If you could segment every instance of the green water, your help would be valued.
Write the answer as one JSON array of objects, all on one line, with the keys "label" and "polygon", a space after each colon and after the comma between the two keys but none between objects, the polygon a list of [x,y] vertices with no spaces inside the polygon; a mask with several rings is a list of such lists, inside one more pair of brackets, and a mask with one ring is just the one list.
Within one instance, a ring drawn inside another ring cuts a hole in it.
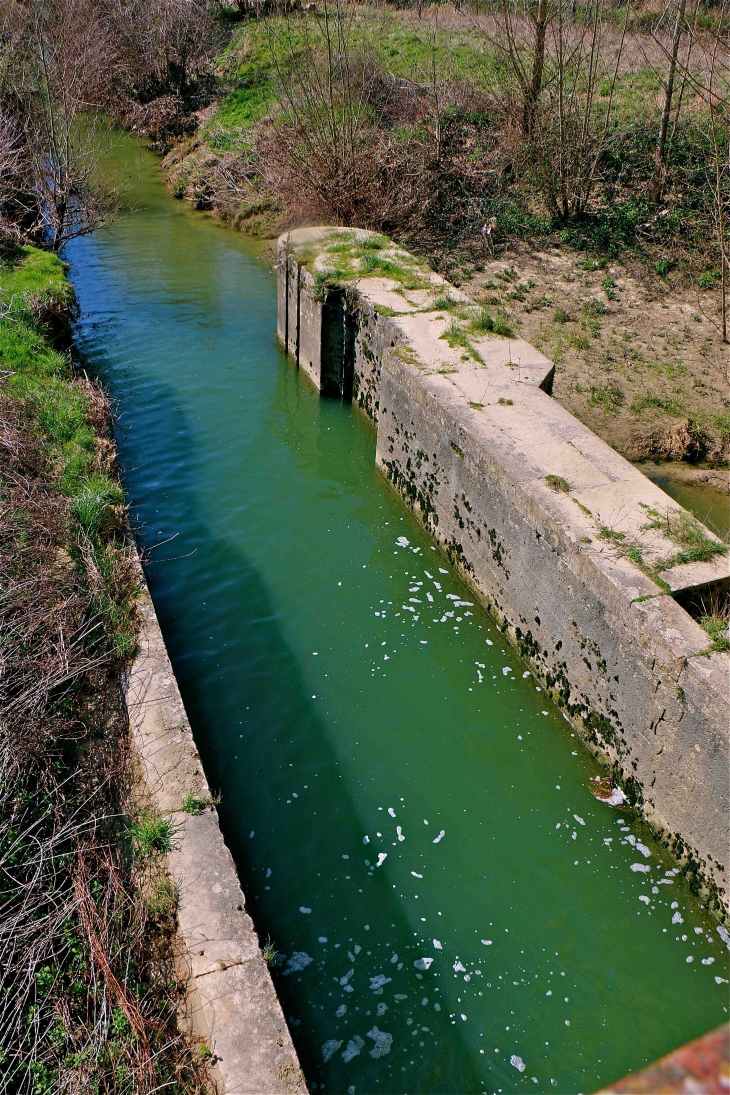
[{"label": "green water", "polygon": [[[210,782],[222,792],[221,817],[259,933],[283,954],[274,978],[311,1090],[333,1092],[589,1092],[715,1026],[727,1015],[728,951],[679,878],[664,879],[670,864],[637,821],[596,802],[587,789],[595,765],[487,617],[473,599],[374,469],[374,432],[352,408],[317,396],[275,346],[275,279],[252,243],[164,195],[155,158],[125,140],[115,155],[132,180],[135,211],[112,230],[72,244],[67,255],[81,310],[77,334],[85,367],[101,377],[118,403],[120,456],[157,609]],[[626,839],[645,841],[647,857]]]},{"label": "green water", "polygon": [[686,480],[676,474],[676,466],[670,462],[648,461],[637,462],[637,467],[677,502],[691,512],[710,529],[724,538],[730,537],[730,498],[726,492],[705,484]]}]

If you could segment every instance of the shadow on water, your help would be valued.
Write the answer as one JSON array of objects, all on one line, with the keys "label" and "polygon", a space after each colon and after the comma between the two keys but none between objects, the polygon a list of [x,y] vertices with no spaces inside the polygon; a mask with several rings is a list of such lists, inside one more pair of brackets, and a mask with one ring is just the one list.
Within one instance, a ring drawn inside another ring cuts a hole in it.
[{"label": "shadow on water", "polygon": [[[302,677],[300,663],[284,636],[265,581],[243,552],[213,533],[201,516],[187,468],[193,442],[172,390],[157,384],[154,394],[155,413],[166,425],[147,446],[148,465],[156,469],[155,502],[183,533],[173,543],[183,557],[156,561],[154,522],[145,521],[147,505],[138,506],[138,537],[147,557],[146,576],[210,785],[222,795],[219,813],[224,834],[235,860],[253,920],[262,939],[286,940],[287,960],[294,953],[310,955],[320,971],[346,976],[350,963],[345,952],[365,943],[360,896],[335,875],[322,885],[314,866],[341,857],[341,849],[362,846],[363,827],[339,773],[338,759]],[[308,1081],[326,1081],[329,1090],[344,1091],[351,1078],[337,1053],[323,1069],[322,1045],[332,1038],[332,1010],[313,1002],[306,972],[291,971],[280,960],[272,975]],[[280,432],[283,441],[297,453],[298,465],[311,476],[313,464],[331,479],[331,491],[355,489],[354,463],[340,461],[331,433],[311,412],[311,396],[305,395],[309,413],[296,416],[302,393],[283,367],[273,406],[286,412],[292,429]],[[445,1044],[417,1078],[409,1063],[409,1084],[424,1092],[480,1091],[479,1069],[470,1064],[457,1030],[444,1032]],[[389,923],[392,953],[413,950],[412,931],[384,877],[376,874],[369,881],[368,905],[377,904],[381,921]],[[291,819],[281,810],[290,791],[292,768],[304,786],[319,781],[318,808],[304,821]],[[403,1051],[394,1051],[387,1065],[360,1066],[356,1083],[360,1091],[379,1089],[402,1063]],[[266,872],[281,862],[283,844],[299,865],[289,882],[279,878],[275,897],[266,884]],[[378,1020],[377,1001],[371,1008],[360,991],[353,994],[354,1006],[372,1027]],[[301,914],[299,900],[309,871],[312,914]],[[214,599],[203,602],[190,596],[190,591],[211,589],[211,575],[217,575]],[[231,619],[231,604],[246,607]],[[372,445],[366,434],[362,442],[372,458]],[[338,964],[335,944],[345,958]],[[347,1030],[336,1034],[346,1044]]]}]

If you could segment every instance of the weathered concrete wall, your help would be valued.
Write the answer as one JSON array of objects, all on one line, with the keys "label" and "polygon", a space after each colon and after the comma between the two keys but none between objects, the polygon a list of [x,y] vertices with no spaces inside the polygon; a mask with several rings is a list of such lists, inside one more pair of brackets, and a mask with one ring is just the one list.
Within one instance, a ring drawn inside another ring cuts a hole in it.
[{"label": "weathered concrete wall", "polygon": [[213,804],[196,817],[181,810],[188,794],[209,802],[210,794],[149,593],[143,588],[140,604],[143,621],[137,654],[128,679],[126,695],[130,721],[148,794],[160,812],[172,817],[179,830],[168,867],[179,894],[179,929],[184,948],[182,964],[189,973],[191,1023],[212,1049],[215,1061],[214,1078],[222,1095],[302,1095],[307,1091],[291,1038],[249,915],[230,852],[224,842]]},{"label": "weathered concrete wall", "polygon": [[[707,652],[709,637],[675,598],[729,583],[728,556],[664,568],[660,586],[649,574],[677,548],[646,517],[679,509],[666,495],[548,396],[555,366],[525,342],[479,336],[450,344],[449,317],[433,303],[445,283],[427,273],[431,289],[402,290],[402,284],[377,277],[357,277],[348,287],[332,290],[354,321],[352,399],[377,425],[376,461],[498,620],[500,626],[595,752],[609,765],[632,803],[643,810],[678,859],[727,909],[730,801],[730,656]],[[301,312],[310,307],[313,270],[298,273]],[[323,243],[323,229],[304,232],[310,267],[313,243]],[[288,244],[296,256],[297,232]]]}]

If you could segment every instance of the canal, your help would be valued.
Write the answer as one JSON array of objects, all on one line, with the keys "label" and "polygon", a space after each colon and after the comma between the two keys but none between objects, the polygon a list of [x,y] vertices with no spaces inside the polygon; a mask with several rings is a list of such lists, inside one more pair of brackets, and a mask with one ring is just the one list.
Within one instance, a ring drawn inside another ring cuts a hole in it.
[{"label": "canal", "polygon": [[275,345],[276,285],[261,247],[166,195],[156,157],[123,137],[112,157],[129,178],[131,211],[113,229],[73,243],[66,253],[81,310],[76,332],[82,364],[102,380],[117,404],[119,451],[134,524],[146,554],[148,581],[210,783],[221,792],[220,815],[260,937],[278,950],[273,977],[311,1090],[336,1093],[589,1092],[717,1025],[728,1015],[728,953],[712,924],[639,820],[595,801],[588,786],[598,770],[574,733],[374,467],[375,432],[352,407],[319,398]]}]

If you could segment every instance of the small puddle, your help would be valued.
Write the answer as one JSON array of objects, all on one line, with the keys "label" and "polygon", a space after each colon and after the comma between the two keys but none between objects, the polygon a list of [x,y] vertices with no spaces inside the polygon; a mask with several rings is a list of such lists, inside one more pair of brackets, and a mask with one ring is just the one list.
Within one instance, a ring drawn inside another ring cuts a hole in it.
[{"label": "small puddle", "polygon": [[319,398],[275,347],[276,281],[252,243],[166,196],[156,159],[125,137],[114,154],[134,182],[135,212],[110,231],[76,242],[67,250],[81,311],[77,334],[87,368],[99,374],[119,404],[119,452],[135,523],[150,560],[149,583],[211,785],[222,791],[221,816],[258,930],[282,953],[273,977],[312,1092],[590,1092],[719,1024],[728,1014],[728,952],[713,926],[639,821],[596,802],[588,789],[597,769],[566,722],[374,468],[374,431],[351,407]]}]

